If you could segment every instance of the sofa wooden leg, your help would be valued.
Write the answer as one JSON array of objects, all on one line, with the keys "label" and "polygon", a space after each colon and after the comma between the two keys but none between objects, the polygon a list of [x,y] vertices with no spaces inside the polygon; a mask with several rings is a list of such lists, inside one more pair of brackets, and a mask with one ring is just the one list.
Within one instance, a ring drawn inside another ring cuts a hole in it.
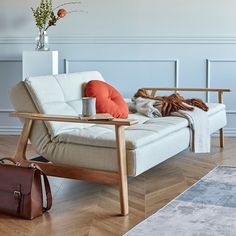
[{"label": "sofa wooden leg", "polygon": [[26,160],[26,155],[25,157],[28,141],[28,140],[30,133],[33,121],[30,119],[25,119],[24,125],[18,142],[14,159],[19,162],[22,162]]},{"label": "sofa wooden leg", "polygon": [[116,126],[116,136],[117,154],[117,158],[119,177],[119,183],[120,199],[121,215],[125,216],[126,215],[129,213],[128,198],[128,193],[127,178],[127,174],[126,155],[126,151],[124,133],[124,127],[122,126]]},{"label": "sofa wooden leg", "polygon": [[220,147],[223,148],[224,146],[224,130],[222,127],[220,130]]}]

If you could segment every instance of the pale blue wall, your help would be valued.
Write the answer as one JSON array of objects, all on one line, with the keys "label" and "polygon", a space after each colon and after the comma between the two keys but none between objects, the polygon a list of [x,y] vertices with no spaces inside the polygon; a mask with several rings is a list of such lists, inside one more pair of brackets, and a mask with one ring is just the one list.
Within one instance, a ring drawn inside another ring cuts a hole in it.
[{"label": "pale blue wall", "polygon": [[[59,22],[57,26],[48,31],[51,43],[51,49],[59,50],[60,64],[60,72],[65,72],[64,60],[67,60],[68,72],[94,69],[101,71],[107,81],[117,87],[125,97],[130,96],[140,87],[147,86],[176,86],[176,82],[179,87],[206,87],[207,83],[212,87],[230,87],[234,91],[224,97],[228,112],[228,125],[226,131],[228,135],[236,135],[236,92],[236,33],[236,1],[232,0],[223,1],[219,0],[167,0],[163,1],[159,0],[88,0],[82,2],[81,8],[89,12],[87,14],[71,15]],[[30,0],[0,0],[1,13],[0,18],[0,127],[0,133],[18,133],[20,124],[13,119],[9,119],[7,114],[11,106],[7,97],[7,91],[12,85],[21,79],[21,54],[23,50],[34,50],[33,40],[37,32],[33,24],[33,19],[29,8],[34,5],[36,1]],[[206,94],[197,93],[193,95],[205,99]],[[184,96],[191,96],[189,93]],[[59,3],[64,1],[54,1]]]}]

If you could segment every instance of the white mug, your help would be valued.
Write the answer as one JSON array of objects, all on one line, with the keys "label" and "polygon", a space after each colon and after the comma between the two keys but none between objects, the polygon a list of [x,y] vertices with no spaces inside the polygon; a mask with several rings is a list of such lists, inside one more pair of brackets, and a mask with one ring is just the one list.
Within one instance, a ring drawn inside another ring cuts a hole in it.
[{"label": "white mug", "polygon": [[82,97],[82,116],[84,117],[88,117],[95,116],[96,114],[96,98],[92,97]]}]

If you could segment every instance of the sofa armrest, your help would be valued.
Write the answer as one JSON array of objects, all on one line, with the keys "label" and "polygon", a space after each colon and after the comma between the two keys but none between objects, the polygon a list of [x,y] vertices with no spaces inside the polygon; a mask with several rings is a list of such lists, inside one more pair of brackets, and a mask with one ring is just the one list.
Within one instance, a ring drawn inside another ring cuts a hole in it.
[{"label": "sofa armrest", "polygon": [[31,113],[17,112],[13,112],[9,114],[12,117],[25,118],[23,119],[36,120],[48,121],[65,122],[81,123],[98,124],[106,125],[125,126],[130,126],[138,123],[139,122],[135,120],[125,119],[116,119],[108,120],[90,119],[88,120],[82,119],[79,117],[73,116],[53,115],[37,113]]},{"label": "sofa armrest", "polygon": [[162,88],[155,87],[151,88],[141,88],[145,90],[156,91],[189,91],[206,92],[231,92],[231,90],[226,88]]},{"label": "sofa armrest", "polygon": [[158,90],[159,91],[176,91],[174,92],[183,91],[200,92],[208,92],[206,93],[213,92],[217,92],[218,94],[218,101],[219,103],[223,103],[223,93],[226,92],[231,92],[231,90],[227,88],[162,88],[154,87],[152,88],[141,88],[143,89],[147,92],[150,92],[152,96],[155,96]]},{"label": "sofa armrest", "polygon": [[[129,211],[128,202],[127,168],[126,147],[125,139],[124,126],[130,126],[139,123],[135,120],[122,119],[102,120],[85,120],[78,117],[68,116],[49,115],[45,114],[33,113],[13,112],[9,114],[12,117],[24,118],[24,125],[17,145],[16,152],[14,156],[15,161],[22,163],[35,163],[41,167],[46,174],[54,176],[59,176],[69,178],[75,178],[85,180],[90,180],[98,182],[113,184],[115,183],[119,185],[120,193],[120,199],[121,215],[127,215]],[[93,169],[82,167],[75,166],[71,166],[64,164],[59,164],[36,162],[31,160],[27,160],[26,156],[26,152],[28,140],[30,135],[32,124],[34,120],[48,121],[65,122],[88,123],[108,125],[115,125],[116,154],[117,158],[117,171],[109,171],[97,169]]]}]

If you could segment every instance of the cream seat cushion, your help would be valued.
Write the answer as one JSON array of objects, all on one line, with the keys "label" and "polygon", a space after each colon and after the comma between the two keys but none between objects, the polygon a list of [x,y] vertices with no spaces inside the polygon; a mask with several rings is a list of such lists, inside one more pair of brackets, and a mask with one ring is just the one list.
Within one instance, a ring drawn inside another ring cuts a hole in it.
[{"label": "cream seat cushion", "polygon": [[[168,117],[163,117],[151,119],[137,113],[135,114],[130,114],[128,118],[138,120],[139,124],[130,127],[126,127],[125,131],[126,145],[128,149],[132,150],[156,141],[162,138],[180,130],[184,128],[188,127],[188,122],[186,119],[172,116]],[[116,148],[114,126],[96,125],[92,127],[74,129],[67,132],[63,132],[53,139],[55,142],[66,143],[70,143],[84,145],[104,147],[109,147]],[[226,117],[224,115],[225,105],[219,104],[210,103],[208,112],[209,118],[219,113],[219,117],[218,121],[210,122],[210,127],[211,133],[215,132],[219,127],[217,126],[225,125],[226,121]],[[224,112],[221,114],[222,110]]]},{"label": "cream seat cushion", "polygon": [[[125,131],[126,145],[127,149],[135,149],[149,143],[154,142],[161,138],[188,126],[187,120],[177,117],[164,117],[166,118],[148,119],[146,122],[129,127],[126,127]],[[62,133],[55,137],[53,141],[60,142],[78,144],[84,145],[105,147],[109,147],[116,148],[115,137],[114,126],[100,125],[96,125],[91,127],[75,129],[71,131]],[[134,116],[130,116],[133,118]]]}]

